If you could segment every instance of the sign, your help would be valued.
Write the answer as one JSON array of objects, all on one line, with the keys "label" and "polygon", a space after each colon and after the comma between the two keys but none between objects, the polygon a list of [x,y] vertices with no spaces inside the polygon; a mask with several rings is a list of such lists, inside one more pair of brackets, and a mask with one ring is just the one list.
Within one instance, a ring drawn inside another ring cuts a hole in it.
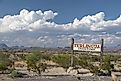
[{"label": "sign", "polygon": [[84,51],[97,52],[101,52],[101,44],[86,44],[78,43],[74,43],[73,46],[73,50],[80,51]]}]

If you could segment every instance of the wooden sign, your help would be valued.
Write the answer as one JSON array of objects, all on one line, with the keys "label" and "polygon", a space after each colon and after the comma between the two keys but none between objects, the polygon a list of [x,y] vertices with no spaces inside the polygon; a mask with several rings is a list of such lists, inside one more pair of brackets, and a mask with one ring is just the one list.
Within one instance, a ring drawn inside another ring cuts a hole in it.
[{"label": "wooden sign", "polygon": [[101,52],[101,44],[86,44],[78,43],[74,43],[73,46],[73,50],[80,51],[84,51],[97,52]]}]

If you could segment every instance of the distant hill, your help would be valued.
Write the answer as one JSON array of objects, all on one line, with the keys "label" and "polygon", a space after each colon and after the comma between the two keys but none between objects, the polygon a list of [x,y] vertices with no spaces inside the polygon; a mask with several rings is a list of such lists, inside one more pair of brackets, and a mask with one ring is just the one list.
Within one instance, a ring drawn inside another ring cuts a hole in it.
[{"label": "distant hill", "polygon": [[[45,51],[46,50],[54,52],[56,51],[60,52],[65,51],[71,51],[71,48],[69,47],[63,47],[65,48],[61,47],[53,48],[48,48],[36,47],[32,47],[18,46],[19,45],[9,47],[4,43],[0,43],[0,50],[4,49],[8,50],[21,51],[27,51],[40,50],[44,50]],[[119,45],[113,46],[108,47],[104,46],[104,52],[110,52],[121,53],[121,44],[117,44]]]},{"label": "distant hill", "polygon": [[110,47],[104,47],[104,51],[107,52],[121,52],[121,44],[118,44],[118,45]]},{"label": "distant hill", "polygon": [[0,48],[7,48],[9,47],[5,44],[4,43],[0,43]]}]

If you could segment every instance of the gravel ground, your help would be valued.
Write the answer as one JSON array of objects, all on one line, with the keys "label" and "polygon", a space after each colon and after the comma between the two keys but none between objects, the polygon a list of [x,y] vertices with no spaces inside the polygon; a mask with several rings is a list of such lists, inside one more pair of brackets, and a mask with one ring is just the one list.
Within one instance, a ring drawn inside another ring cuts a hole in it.
[{"label": "gravel ground", "polygon": [[101,77],[101,80],[100,80],[96,77],[81,77],[79,78],[71,76],[68,76],[64,77],[63,75],[63,77],[49,78],[33,78],[19,79],[15,79],[12,81],[111,81],[111,78],[109,77]]},{"label": "gravel ground", "polygon": [[[48,77],[44,78],[46,77],[42,78],[43,77],[39,78],[41,77],[35,78],[23,78],[11,79],[7,79],[3,78],[5,79],[1,78],[0,77],[0,81],[107,81],[111,81],[111,77],[99,77],[102,79],[98,80],[100,79],[97,77],[92,77],[90,76],[86,77],[82,77],[78,78],[73,76],[59,76],[57,77]],[[118,81],[121,81],[121,77],[118,77]]]}]

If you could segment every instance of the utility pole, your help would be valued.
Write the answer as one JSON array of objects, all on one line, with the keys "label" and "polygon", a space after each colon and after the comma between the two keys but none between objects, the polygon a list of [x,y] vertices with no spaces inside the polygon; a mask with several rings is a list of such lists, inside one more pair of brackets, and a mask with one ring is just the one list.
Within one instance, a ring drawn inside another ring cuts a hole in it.
[{"label": "utility pole", "polygon": [[71,41],[71,48],[72,52],[71,57],[71,66],[73,66],[73,62],[74,58],[73,59],[74,52],[73,48],[74,42],[74,38],[72,38]]}]

